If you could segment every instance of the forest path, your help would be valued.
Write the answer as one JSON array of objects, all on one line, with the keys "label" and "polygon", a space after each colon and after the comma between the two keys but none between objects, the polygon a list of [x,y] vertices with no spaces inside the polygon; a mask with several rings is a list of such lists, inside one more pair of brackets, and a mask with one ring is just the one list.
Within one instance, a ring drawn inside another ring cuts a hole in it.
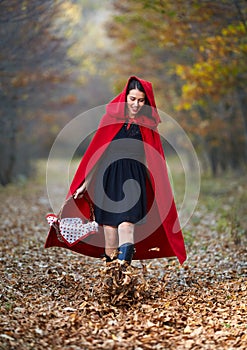
[{"label": "forest path", "polygon": [[[241,179],[232,179],[226,188],[227,180],[208,179],[202,182],[202,190],[199,202],[193,217],[184,230],[188,254],[188,259],[182,268],[174,258],[132,263],[140,277],[136,289],[140,294],[111,303],[100,289],[103,265],[101,260],[78,255],[64,249],[55,248],[43,249],[48,227],[44,219],[49,207],[44,185],[38,181],[29,182],[23,185],[11,186],[0,190],[1,222],[1,282],[0,349],[36,350],[43,349],[136,349],[247,349],[247,314],[246,310],[247,290],[247,257],[245,224],[236,215],[243,215],[246,208],[246,180]],[[232,209],[235,203],[243,203],[235,216]]]}]

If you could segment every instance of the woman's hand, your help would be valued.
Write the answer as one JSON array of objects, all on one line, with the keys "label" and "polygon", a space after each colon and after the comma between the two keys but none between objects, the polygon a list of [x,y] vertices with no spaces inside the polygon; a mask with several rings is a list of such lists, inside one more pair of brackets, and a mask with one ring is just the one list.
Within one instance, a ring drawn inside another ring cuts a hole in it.
[{"label": "woman's hand", "polygon": [[75,192],[73,196],[75,199],[79,197],[78,196],[82,193],[84,192],[82,191],[84,191],[86,187],[85,183],[84,181],[83,185],[78,188]]}]

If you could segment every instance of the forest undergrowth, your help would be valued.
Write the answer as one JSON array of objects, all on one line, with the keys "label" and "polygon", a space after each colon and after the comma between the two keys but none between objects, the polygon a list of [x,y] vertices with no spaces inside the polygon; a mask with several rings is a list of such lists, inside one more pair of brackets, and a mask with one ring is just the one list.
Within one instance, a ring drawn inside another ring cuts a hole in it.
[{"label": "forest undergrowth", "polygon": [[246,349],[247,345],[247,251],[246,247],[247,229],[247,178],[230,175],[223,178],[202,178],[200,197],[194,215],[184,229],[188,258],[182,267],[175,259],[159,259],[147,261],[134,261],[125,278],[126,288],[120,289],[107,287],[105,283],[106,273],[104,264],[101,260],[79,255],[60,248],[43,249],[48,229],[45,216],[49,208],[45,185],[40,179],[9,186],[0,190],[1,221],[0,226],[1,234],[0,349],[36,350],[47,349],[65,350],[94,349],[136,349]]}]

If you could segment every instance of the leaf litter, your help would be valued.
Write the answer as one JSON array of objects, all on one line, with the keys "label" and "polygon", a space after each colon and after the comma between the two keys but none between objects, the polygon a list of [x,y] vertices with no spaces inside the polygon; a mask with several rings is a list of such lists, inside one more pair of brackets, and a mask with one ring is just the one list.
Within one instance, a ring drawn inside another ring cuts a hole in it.
[{"label": "leaf litter", "polygon": [[245,241],[237,245],[229,239],[229,234],[216,231],[217,213],[199,204],[195,215],[198,219],[191,223],[189,229],[193,234],[188,245],[188,261],[181,267],[175,259],[158,259],[150,261],[133,261],[132,266],[122,271],[117,262],[108,265],[101,260],[79,255],[61,248],[43,249],[48,227],[44,219],[49,208],[42,185],[30,184],[23,187],[3,189],[0,193],[1,199],[1,280],[0,349],[37,349],[74,349],[135,349],[246,349],[247,345],[247,281],[246,276],[247,254]]}]

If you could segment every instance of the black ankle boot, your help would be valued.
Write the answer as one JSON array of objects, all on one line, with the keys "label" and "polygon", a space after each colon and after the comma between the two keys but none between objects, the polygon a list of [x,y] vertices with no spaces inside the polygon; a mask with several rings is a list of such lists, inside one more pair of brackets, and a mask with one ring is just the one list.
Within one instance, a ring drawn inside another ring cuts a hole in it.
[{"label": "black ankle boot", "polygon": [[103,257],[104,261],[107,263],[111,262],[117,259],[118,255],[118,251],[117,250],[114,252],[115,253],[110,256],[105,253],[104,253],[102,257]]},{"label": "black ankle boot", "polygon": [[103,258],[106,263],[114,261],[112,260],[114,259],[110,259],[112,258],[105,253],[103,256]]},{"label": "black ankle boot", "polygon": [[119,253],[118,254],[118,261],[119,259],[121,263],[128,263],[126,264],[130,265],[135,251],[134,244],[132,243],[123,243],[118,249]]}]

